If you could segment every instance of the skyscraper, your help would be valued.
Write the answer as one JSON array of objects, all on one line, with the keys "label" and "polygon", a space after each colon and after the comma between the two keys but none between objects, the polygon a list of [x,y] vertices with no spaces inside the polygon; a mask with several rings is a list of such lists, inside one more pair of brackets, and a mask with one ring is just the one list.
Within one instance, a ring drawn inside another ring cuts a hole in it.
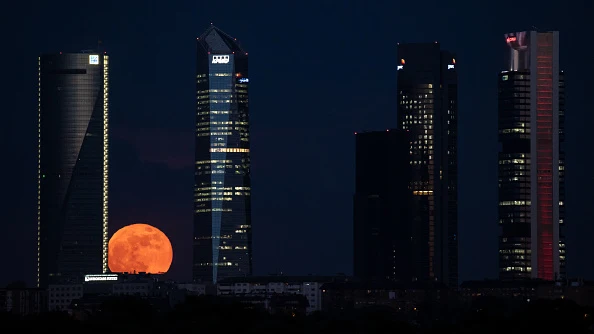
[{"label": "skyscraper", "polygon": [[397,49],[398,121],[401,128],[410,132],[409,162],[412,169],[409,186],[413,196],[412,202],[414,234],[411,251],[415,255],[414,271],[417,280],[435,280],[451,286],[458,286],[458,212],[457,127],[458,107],[456,62],[455,55],[440,48],[440,44],[436,43],[399,44]]},{"label": "skyscraper", "polygon": [[197,40],[197,70],[196,83],[197,91],[195,157],[193,276],[194,280],[214,283],[221,279],[229,277],[251,275],[252,268],[251,225],[251,199],[249,118],[248,97],[249,78],[248,71],[248,54],[241,48],[236,39],[211,25]]},{"label": "skyscraper", "polygon": [[365,281],[390,281],[411,282],[415,276],[412,265],[416,258],[416,253],[411,251],[413,233],[409,208],[412,196],[409,186],[410,174],[408,133],[403,130],[392,129],[383,131],[360,133],[356,134],[356,162],[354,208],[354,276]]},{"label": "skyscraper", "polygon": [[38,97],[38,264],[38,286],[45,287],[53,282],[78,281],[84,274],[107,272],[108,216],[108,131],[109,59],[106,54],[92,53],[43,54],[38,59],[39,82]]},{"label": "skyscraper", "polygon": [[563,74],[559,69],[559,32],[524,31],[504,35],[508,55],[506,67],[499,75],[499,102],[498,107],[500,152],[499,157],[499,223],[501,230],[499,245],[499,270],[501,279],[537,278],[551,280],[565,276],[565,245],[562,229],[564,225],[564,199],[565,195],[564,178],[565,159],[563,146],[564,138],[564,83]]}]

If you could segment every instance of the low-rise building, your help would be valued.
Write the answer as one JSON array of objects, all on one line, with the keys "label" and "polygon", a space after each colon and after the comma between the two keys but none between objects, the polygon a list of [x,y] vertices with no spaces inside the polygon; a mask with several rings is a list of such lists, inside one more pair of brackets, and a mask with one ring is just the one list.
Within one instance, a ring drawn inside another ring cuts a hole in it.
[{"label": "low-rise building", "polygon": [[49,311],[71,311],[73,302],[86,298],[92,304],[105,298],[98,298],[95,296],[121,296],[125,295],[138,297],[163,299],[172,306],[184,301],[185,297],[185,292],[179,289],[176,284],[159,281],[156,277],[145,274],[100,274],[96,275],[86,275],[84,279],[84,283],[78,284],[57,284],[48,286],[49,300]]},{"label": "low-rise building", "polygon": [[438,308],[443,305],[452,304],[456,299],[456,295],[442,283],[436,282],[425,283],[419,282],[397,283],[389,281],[383,282],[374,282],[349,281],[345,282],[333,282],[322,285],[322,309],[329,312],[338,310],[351,309],[357,309],[369,307],[389,307],[404,314],[417,312],[421,308]]},{"label": "low-rise building", "polygon": [[460,287],[460,294],[463,299],[468,302],[481,297],[493,297],[510,301],[523,302],[528,302],[539,299],[568,299],[573,301],[582,306],[594,306],[594,282],[585,281],[577,279],[573,280],[547,281],[535,279],[509,281],[495,280],[467,281],[462,283]]},{"label": "low-rise building", "polygon": [[207,294],[207,285],[202,283],[177,283],[177,287],[181,290],[186,291],[188,295],[192,295],[196,296],[203,295]]},{"label": "low-rise building", "polygon": [[343,277],[321,276],[280,276],[273,275],[269,276],[261,276],[229,278],[221,281],[217,284],[217,296],[238,297],[258,297],[259,303],[263,297],[267,302],[263,302],[268,310],[271,311],[270,301],[273,296],[280,295],[294,295],[296,294],[304,296],[307,302],[307,306],[305,310],[307,314],[321,310],[322,305],[321,294],[321,286],[326,283],[346,279]]},{"label": "low-rise building", "polygon": [[48,286],[48,311],[68,311],[73,300],[79,299],[83,297],[83,284],[53,284]]},{"label": "low-rise building", "polygon": [[6,312],[18,315],[38,314],[46,311],[48,306],[47,293],[44,289],[32,288],[10,288],[0,289],[0,312]]}]

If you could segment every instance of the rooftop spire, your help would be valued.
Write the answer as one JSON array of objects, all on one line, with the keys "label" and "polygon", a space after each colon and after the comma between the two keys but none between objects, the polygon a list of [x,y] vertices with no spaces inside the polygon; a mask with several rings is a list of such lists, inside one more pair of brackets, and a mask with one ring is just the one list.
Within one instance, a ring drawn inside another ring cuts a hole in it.
[{"label": "rooftop spire", "polygon": [[198,38],[198,44],[205,48],[208,52],[219,53],[225,53],[238,52],[245,53],[245,52],[238,43],[237,39],[229,35],[218,28],[211,23],[211,24],[207,30]]}]

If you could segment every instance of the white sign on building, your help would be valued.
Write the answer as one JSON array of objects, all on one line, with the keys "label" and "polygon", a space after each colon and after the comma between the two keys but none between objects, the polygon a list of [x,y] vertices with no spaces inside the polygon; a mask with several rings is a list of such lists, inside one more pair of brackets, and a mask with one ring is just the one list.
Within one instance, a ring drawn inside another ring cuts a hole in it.
[{"label": "white sign on building", "polygon": [[99,55],[89,55],[89,64],[98,65],[99,63]]},{"label": "white sign on building", "polygon": [[225,64],[229,63],[230,59],[229,55],[213,55],[212,62],[213,64],[217,64],[217,63],[221,64]]},{"label": "white sign on building", "polygon": [[116,274],[99,274],[95,275],[85,275],[84,280],[86,281],[84,282],[99,281],[117,281],[118,279],[118,275]]}]

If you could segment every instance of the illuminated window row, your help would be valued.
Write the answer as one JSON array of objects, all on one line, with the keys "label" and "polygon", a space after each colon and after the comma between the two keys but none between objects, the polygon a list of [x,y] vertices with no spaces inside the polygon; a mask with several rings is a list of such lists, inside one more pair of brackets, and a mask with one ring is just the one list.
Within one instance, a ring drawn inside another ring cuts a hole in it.
[{"label": "illuminated window row", "polygon": [[212,191],[214,192],[203,192],[195,193],[195,197],[210,196],[234,196],[232,195],[241,196],[250,196],[250,193],[248,192],[218,192]]},{"label": "illuminated window row", "polygon": [[532,250],[528,249],[500,249],[499,252],[503,254],[530,254]]},{"label": "illuminated window row", "polygon": [[233,250],[231,249],[240,250],[246,250],[247,248],[247,246],[219,246],[219,249],[226,250]]},{"label": "illuminated window row", "polygon": [[501,201],[500,203],[499,201],[499,206],[516,206],[531,205],[531,201]]},{"label": "illuminated window row", "polygon": [[211,132],[209,133],[198,133],[195,135],[199,137],[204,136],[225,136],[232,135],[232,133],[230,132]]},{"label": "illuminated window row", "polygon": [[232,239],[232,235],[221,235],[219,236],[209,236],[197,237],[193,238],[196,240],[201,240],[218,239]]},{"label": "illuminated window row", "polygon": [[232,124],[239,125],[248,125],[248,122],[238,121],[210,121],[208,122],[200,122],[196,124],[197,126],[212,125],[234,125]]},{"label": "illuminated window row", "polygon": [[503,268],[504,271],[518,271],[522,272],[526,271],[527,272],[531,272],[531,267],[510,267],[512,266]]},{"label": "illuminated window row", "polygon": [[[238,266],[238,263],[233,264],[232,262],[222,262],[220,263],[215,263],[214,266]],[[211,263],[199,263],[199,266],[213,266],[213,264]]]},{"label": "illuminated window row", "polygon": [[199,198],[194,200],[195,202],[199,202],[216,201],[231,201],[234,199],[231,197],[210,197],[208,198]]},{"label": "illuminated window row", "polygon": [[230,89],[211,89],[209,90],[203,90],[197,91],[197,94],[201,94],[216,93],[229,93],[233,91]]},{"label": "illuminated window row", "polygon": [[504,129],[500,130],[500,133],[504,134],[515,133],[531,133],[530,129],[520,128],[513,128],[511,129]]},{"label": "illuminated window row", "polygon": [[203,192],[195,193],[195,196],[213,196],[211,195],[220,196],[232,196],[233,194],[233,192],[219,192],[213,191],[211,192]]},{"label": "illuminated window row", "polygon": [[232,187],[225,187],[209,186],[211,187],[206,187],[194,188],[195,191],[214,190],[232,190]]},{"label": "illuminated window row", "polygon": [[195,210],[195,213],[199,213],[214,212],[232,212],[232,209],[228,208],[222,209],[224,208],[213,208],[211,209],[199,209]]},{"label": "illuminated window row", "polygon": [[530,159],[507,159],[505,160],[501,160],[500,159],[499,164],[528,164],[530,163]]},{"label": "illuminated window row", "polygon": [[210,148],[210,152],[213,153],[223,152],[226,153],[246,153],[250,152],[250,150],[246,148]]},{"label": "illuminated window row", "polygon": [[431,190],[423,190],[419,191],[413,191],[413,195],[420,195],[422,196],[433,195],[433,191]]},{"label": "illuminated window row", "polygon": [[199,164],[209,164],[226,163],[231,163],[234,161],[230,160],[201,160],[194,163]]},{"label": "illuminated window row", "polygon": [[224,126],[218,126],[214,127],[205,127],[197,128],[196,130],[197,132],[201,132],[206,131],[206,132],[215,130],[216,131],[227,131],[232,130],[232,127]]}]

